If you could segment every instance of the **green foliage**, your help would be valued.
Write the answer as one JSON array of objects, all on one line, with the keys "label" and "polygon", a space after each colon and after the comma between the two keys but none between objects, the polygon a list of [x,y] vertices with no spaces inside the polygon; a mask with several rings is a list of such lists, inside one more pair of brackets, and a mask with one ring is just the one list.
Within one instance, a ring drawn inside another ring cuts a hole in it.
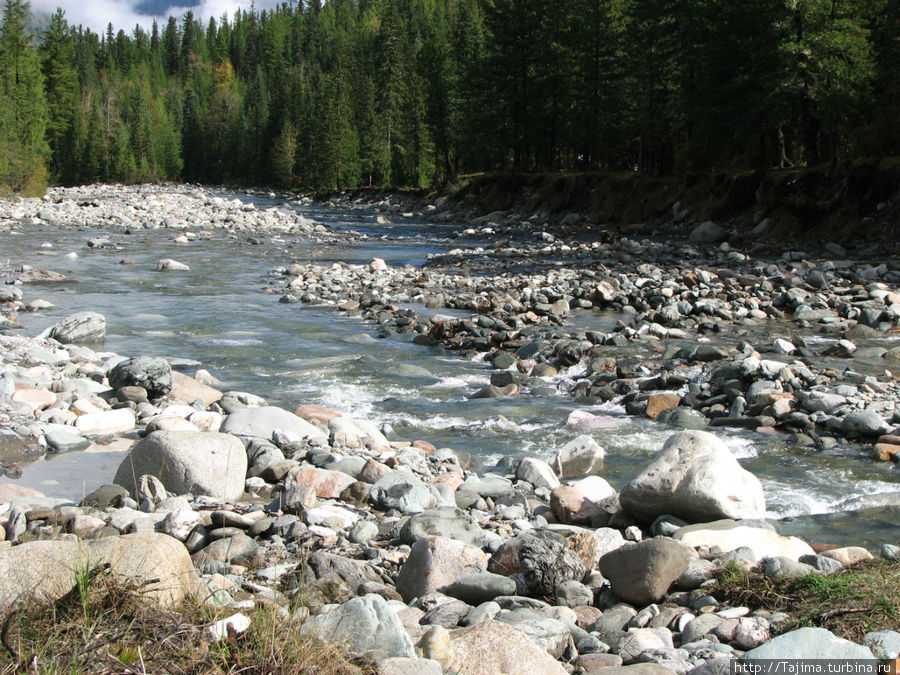
[{"label": "green foliage", "polygon": [[238,184],[265,183],[314,189],[361,185],[441,185],[477,171],[628,171],[663,176],[829,162],[900,151],[900,87],[896,73],[900,67],[900,0],[758,0],[750,4],[707,0],[321,0],[239,12],[201,24],[192,13],[128,33],[112,24],[100,35],[69,24],[58,10],[38,47],[26,31],[28,2],[6,0],[0,49],[0,181],[14,191],[40,192],[48,174],[54,182],[187,180]]},{"label": "green foliage", "polygon": [[43,78],[37,54],[32,44],[32,36],[26,31],[29,3],[22,0],[6,0],[0,32],[0,186],[25,196],[41,196],[46,189],[47,177],[46,163],[49,157],[49,148],[46,141],[47,117]]},{"label": "green foliage", "polygon": [[900,564],[878,559],[847,566],[829,574],[815,574],[789,579],[770,579],[757,572],[747,573],[732,565],[719,572],[715,585],[710,590],[715,596],[736,604],[773,611],[789,611],[791,619],[774,625],[775,632],[781,633],[805,626],[819,626],[827,628],[839,636],[859,642],[866,633],[873,630],[897,630],[900,626]]}]

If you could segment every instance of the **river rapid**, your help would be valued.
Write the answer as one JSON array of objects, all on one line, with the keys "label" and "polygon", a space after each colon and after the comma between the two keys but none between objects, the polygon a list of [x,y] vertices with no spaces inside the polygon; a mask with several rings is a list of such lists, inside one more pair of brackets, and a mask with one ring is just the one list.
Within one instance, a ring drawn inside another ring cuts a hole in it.
[{"label": "river rapid", "polygon": [[[286,409],[310,402],[382,424],[389,437],[419,439],[472,454],[474,466],[485,468],[529,455],[549,461],[557,450],[582,432],[563,425],[571,411],[582,410],[619,419],[619,425],[588,432],[607,450],[604,477],[619,490],[644,467],[674,429],[648,419],[628,416],[618,402],[582,403],[564,394],[567,382],[580,373],[579,366],[542,381],[520,397],[469,400],[470,395],[489,383],[492,367],[477,355],[463,357],[442,347],[413,344],[411,335],[383,335],[372,325],[329,306],[279,303],[281,282],[275,268],[293,263],[366,263],[379,257],[391,266],[422,266],[430,255],[444,253],[467,242],[454,236],[465,225],[430,223],[414,217],[379,223],[375,213],[324,208],[264,196],[206,191],[227,199],[300,213],[339,235],[316,242],[291,234],[199,236],[188,243],[177,243],[171,230],[112,231],[90,224],[63,228],[44,223],[16,227],[4,232],[0,263],[9,269],[24,264],[64,273],[70,282],[28,287],[28,295],[49,301],[55,308],[18,315],[16,333],[34,335],[73,312],[89,310],[103,314],[108,322],[104,349],[131,356],[157,355],[183,362],[188,373],[202,366],[223,382],[218,388],[253,392]],[[900,478],[893,462],[873,462],[869,448],[846,443],[825,451],[793,446],[784,437],[719,428],[712,430],[764,485],[769,513],[783,534],[798,534],[811,542],[871,546],[896,541],[900,499]],[[25,467],[17,482],[56,497],[76,498],[111,479],[123,455],[97,444],[87,452],[51,455]],[[574,313],[569,321],[588,329],[612,326],[619,317],[587,310]],[[156,272],[158,259],[173,258],[191,267],[186,274]],[[88,248],[88,240],[109,238],[113,246]]]}]

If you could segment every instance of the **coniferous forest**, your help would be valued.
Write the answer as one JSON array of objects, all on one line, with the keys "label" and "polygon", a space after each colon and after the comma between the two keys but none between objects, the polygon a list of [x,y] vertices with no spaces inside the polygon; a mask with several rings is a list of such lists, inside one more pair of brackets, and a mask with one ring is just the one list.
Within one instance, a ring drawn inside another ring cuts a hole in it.
[{"label": "coniferous forest", "polygon": [[361,185],[430,186],[451,183],[460,175],[484,171],[634,171],[663,176],[818,164],[900,152],[900,0],[393,0],[312,0],[267,11],[245,11],[200,23],[190,12],[149,29],[109,26],[103,35],[69,24],[60,10],[38,36],[29,29],[29,5],[23,0],[5,0],[0,39],[0,183],[16,193],[40,193],[47,182],[62,184],[174,180],[319,189]]}]

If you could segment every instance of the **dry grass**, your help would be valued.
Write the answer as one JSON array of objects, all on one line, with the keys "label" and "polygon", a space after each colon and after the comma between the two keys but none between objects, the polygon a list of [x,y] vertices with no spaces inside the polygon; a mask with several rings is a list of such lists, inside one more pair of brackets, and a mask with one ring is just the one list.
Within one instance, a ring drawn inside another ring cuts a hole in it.
[{"label": "dry grass", "polygon": [[806,626],[824,627],[841,637],[858,643],[867,632],[878,630],[900,630],[900,563],[881,560],[873,560],[846,567],[831,574],[811,575],[795,579],[774,580],[757,573],[747,573],[733,566],[724,569],[719,575],[712,591],[716,597],[735,605],[787,612],[792,618],[775,626],[775,632],[780,633]]},{"label": "dry grass", "polygon": [[280,617],[275,609],[259,608],[249,613],[253,623],[245,633],[219,641],[211,640],[205,630],[211,623],[233,613],[189,603],[177,611],[163,611],[146,600],[140,588],[116,579],[102,572],[79,575],[79,583],[71,593],[52,606],[29,605],[6,617],[3,626],[0,653],[0,673],[71,674],[142,674],[209,675],[216,673],[262,675],[313,673],[324,675],[356,675],[367,671],[351,662],[337,645],[325,644],[301,635],[300,623]]}]

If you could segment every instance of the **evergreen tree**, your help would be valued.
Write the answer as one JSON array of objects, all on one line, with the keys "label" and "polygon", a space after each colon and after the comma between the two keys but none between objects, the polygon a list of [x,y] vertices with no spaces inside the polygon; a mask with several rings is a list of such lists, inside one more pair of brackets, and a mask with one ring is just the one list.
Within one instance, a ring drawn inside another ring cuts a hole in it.
[{"label": "evergreen tree", "polygon": [[80,89],[75,65],[76,57],[74,37],[61,8],[53,16],[40,48],[47,101],[47,139],[51,155],[51,177],[56,181],[68,184],[76,181],[77,169],[72,163],[76,156],[77,132],[77,120],[81,112]]},{"label": "evergreen tree", "polygon": [[0,32],[0,185],[27,196],[43,194],[46,187],[49,150],[45,136],[47,125],[47,111],[43,88],[43,78],[37,53],[32,46],[32,36],[26,31],[30,3],[24,0],[6,0]]}]

